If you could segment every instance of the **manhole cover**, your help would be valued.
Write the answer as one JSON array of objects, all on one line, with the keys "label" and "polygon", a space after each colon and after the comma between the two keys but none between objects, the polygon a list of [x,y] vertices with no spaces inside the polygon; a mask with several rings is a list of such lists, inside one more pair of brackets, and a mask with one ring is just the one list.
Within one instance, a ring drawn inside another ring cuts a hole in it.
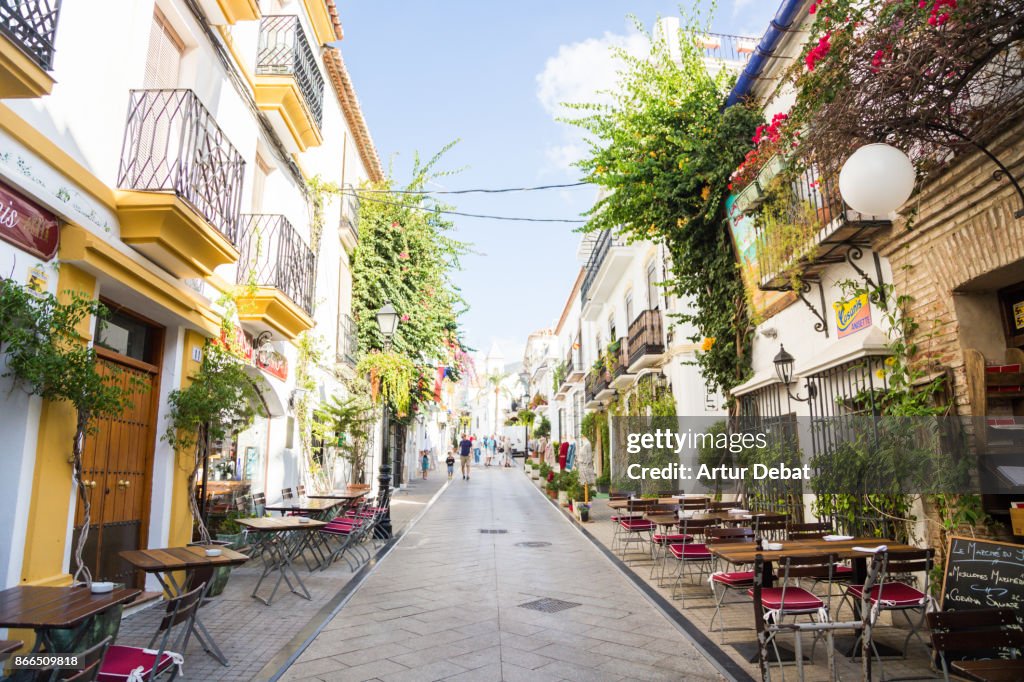
[{"label": "manhole cover", "polygon": [[522,608],[530,609],[547,613],[554,613],[580,606],[582,604],[551,598],[543,598],[537,600],[519,605]]},{"label": "manhole cover", "polygon": [[551,542],[535,541],[531,541],[525,542],[516,543],[516,546],[522,547],[533,548],[537,548],[551,546]]},{"label": "manhole cover", "polygon": [[504,534],[508,532],[506,529],[479,529],[481,534]]}]

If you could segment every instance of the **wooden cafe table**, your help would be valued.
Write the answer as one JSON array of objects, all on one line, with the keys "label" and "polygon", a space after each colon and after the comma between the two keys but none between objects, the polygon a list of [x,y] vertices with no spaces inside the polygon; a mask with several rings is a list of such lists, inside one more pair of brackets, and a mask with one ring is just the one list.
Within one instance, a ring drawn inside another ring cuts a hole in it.
[{"label": "wooden cafe table", "polygon": [[[267,553],[263,572],[253,591],[251,596],[270,605],[283,579],[286,582],[291,592],[311,601],[312,598],[294,567],[291,560],[300,555],[311,542],[315,534],[328,523],[299,516],[287,516],[285,517],[259,517],[238,519],[237,523],[255,532],[265,535],[267,539],[262,545]],[[267,598],[258,595],[258,591],[265,578],[273,572],[279,572],[273,589]],[[288,576],[289,572],[303,592],[297,591]]]},{"label": "wooden cafe table", "polygon": [[[135,567],[147,573],[153,574],[170,597],[178,596],[190,588],[194,572],[199,569],[214,569],[240,565],[249,560],[248,556],[222,546],[191,545],[183,547],[121,551],[120,556]],[[228,661],[202,622],[197,612],[193,625],[193,632],[205,650],[223,665],[228,666]],[[221,555],[213,557],[207,556],[205,550],[209,548],[221,549]],[[175,571],[186,571],[186,578],[180,585],[174,575]]]},{"label": "wooden cafe table", "polygon": [[[99,614],[117,605],[129,601],[142,592],[136,588],[116,588],[110,593],[92,594],[86,585],[60,587],[19,585],[0,592],[0,628],[20,628],[31,629],[36,632],[36,639],[31,652],[46,651],[50,653],[72,653],[63,651],[55,651],[51,634],[52,630],[78,628]],[[77,637],[72,642],[72,646],[77,644]],[[87,628],[81,628],[79,632],[84,633]]]},{"label": "wooden cafe table", "polygon": [[291,512],[305,515],[322,520],[329,516],[332,510],[342,504],[342,500],[333,498],[304,497],[283,500],[273,505],[266,505],[265,510],[280,512],[284,514]]}]

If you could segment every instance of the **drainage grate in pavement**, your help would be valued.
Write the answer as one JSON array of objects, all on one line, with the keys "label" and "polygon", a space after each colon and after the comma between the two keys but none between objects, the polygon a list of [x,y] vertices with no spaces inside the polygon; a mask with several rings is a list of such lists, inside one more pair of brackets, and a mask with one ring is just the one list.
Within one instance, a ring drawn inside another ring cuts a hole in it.
[{"label": "drainage grate in pavement", "polygon": [[522,542],[516,543],[516,546],[521,547],[533,548],[537,548],[551,546],[552,543],[548,542],[538,541],[529,541],[527,542]]},{"label": "drainage grate in pavement", "polygon": [[544,598],[518,605],[519,607],[549,613],[554,613],[576,607],[581,605],[580,603],[570,602],[552,598]]},{"label": "drainage grate in pavement", "polygon": [[481,534],[506,534],[508,531],[505,529],[479,529]]}]

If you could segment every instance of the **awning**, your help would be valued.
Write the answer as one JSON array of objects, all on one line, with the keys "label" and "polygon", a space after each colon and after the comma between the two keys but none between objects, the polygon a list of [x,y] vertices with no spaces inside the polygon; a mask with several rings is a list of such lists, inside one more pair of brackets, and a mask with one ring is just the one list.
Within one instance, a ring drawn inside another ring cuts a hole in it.
[{"label": "awning", "polygon": [[759,372],[747,381],[733,388],[730,392],[733,396],[737,397],[751,393],[759,389],[775,384],[780,383],[779,379],[773,367],[771,370]]},{"label": "awning", "polygon": [[856,333],[829,345],[823,352],[807,361],[799,362],[794,369],[794,376],[809,376],[846,363],[870,356],[885,356],[891,354],[888,346],[889,339],[885,332],[876,326],[872,326],[865,333]]}]

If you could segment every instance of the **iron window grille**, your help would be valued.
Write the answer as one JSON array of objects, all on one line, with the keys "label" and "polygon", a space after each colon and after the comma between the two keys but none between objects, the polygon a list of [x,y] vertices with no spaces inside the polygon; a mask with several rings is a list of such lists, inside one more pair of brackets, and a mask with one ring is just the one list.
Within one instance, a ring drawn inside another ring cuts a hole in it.
[{"label": "iron window grille", "polygon": [[358,346],[357,339],[356,326],[353,319],[348,314],[339,315],[338,326],[338,350],[337,357],[339,362],[343,362],[351,366],[355,366]]},{"label": "iron window grille", "polygon": [[192,90],[175,89],[171,90],[131,90],[117,186],[122,189],[174,193],[192,207],[233,244],[237,246],[244,162],[242,157]]},{"label": "iron window grille", "polygon": [[658,355],[664,353],[664,339],[662,315],[660,310],[654,309],[641,312],[629,326],[628,346],[629,352],[629,364],[633,364],[646,355]]},{"label": "iron window grille", "polygon": [[294,15],[271,15],[262,17],[259,36],[256,75],[282,75],[293,76],[318,128],[322,123],[324,80],[318,68],[315,55],[304,33],[298,17]]},{"label": "iron window grille", "polygon": [[[783,395],[778,384],[771,384],[740,397],[739,414],[733,423],[742,433],[764,433],[770,446],[781,452],[797,452],[799,446],[796,417],[789,409],[788,399],[784,404]],[[747,491],[747,506],[757,512],[769,511],[787,514],[793,522],[803,522],[803,489],[801,481],[765,479],[761,481],[751,482]]]},{"label": "iron window grille", "polygon": [[237,278],[238,284],[251,284],[274,287],[286,295],[309,315],[313,314],[313,288],[316,264],[315,255],[286,218],[281,215],[242,215],[241,239],[239,244],[240,256]]},{"label": "iron window grille", "polygon": [[359,218],[360,200],[353,185],[346,183],[343,188],[343,194],[341,202],[341,221],[343,226],[348,228],[358,240],[359,230]]},{"label": "iron window grille", "polygon": [[36,62],[44,70],[50,71],[53,67],[55,37],[62,0],[0,0],[0,31]]},{"label": "iron window grille", "polygon": [[613,235],[611,230],[607,229],[601,231],[587,261],[584,278],[581,287],[581,300],[585,303],[589,298],[589,293],[611,248],[625,245],[625,241],[620,237]]},{"label": "iron window grille", "polygon": [[736,62],[743,63],[747,62],[755,49],[758,41],[756,38],[752,38],[727,34],[708,33],[695,37],[697,47],[703,50],[705,58],[714,61]]}]

